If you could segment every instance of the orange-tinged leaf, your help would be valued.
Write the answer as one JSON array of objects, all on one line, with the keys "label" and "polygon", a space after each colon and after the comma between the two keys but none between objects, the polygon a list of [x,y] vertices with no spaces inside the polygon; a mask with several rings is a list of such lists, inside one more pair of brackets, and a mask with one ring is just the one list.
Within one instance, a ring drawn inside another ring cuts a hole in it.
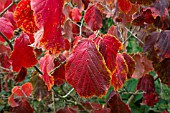
[{"label": "orange-tinged leaf", "polygon": [[54,54],[59,52],[64,49],[64,42],[62,38],[61,29],[61,25],[63,21],[64,17],[62,11],[64,0],[32,0],[31,3],[32,9],[34,10],[35,20],[37,24],[40,29],[44,29],[44,32],[42,38],[40,39],[40,43],[43,47],[44,48],[51,51]]},{"label": "orange-tinged leaf", "polygon": [[123,87],[124,84],[127,79],[128,69],[128,65],[127,65],[125,60],[121,54],[117,54],[116,60],[117,68],[115,72],[114,72],[112,76],[112,80],[111,84],[113,85],[115,91],[116,90],[117,90]]},{"label": "orange-tinged leaf", "polygon": [[[11,39],[13,35],[14,28],[10,21],[6,18],[2,17],[0,17],[0,32],[4,34],[8,39]],[[5,41],[0,34],[0,41],[5,42]]]},{"label": "orange-tinged leaf", "polygon": [[88,27],[95,31],[95,30],[99,30],[102,26],[102,17],[101,13],[97,8],[96,6],[93,6],[89,7],[84,16],[84,20],[86,23]]},{"label": "orange-tinged leaf", "polygon": [[12,66],[14,71],[19,72],[22,66],[23,67],[31,67],[33,66],[38,62],[33,51],[33,48],[29,46],[30,44],[29,36],[27,34],[23,33],[19,36],[19,37],[15,39],[14,45],[14,49],[10,57],[10,59],[12,62]]},{"label": "orange-tinged leaf", "polygon": [[42,79],[43,78],[40,78],[37,72],[34,72],[31,79],[31,82],[33,86],[33,92],[32,93],[35,98],[39,101],[40,101],[46,97],[51,93],[49,92],[47,87]]},{"label": "orange-tinged leaf", "polygon": [[23,92],[21,90],[20,86],[14,86],[12,90],[12,94],[14,94],[18,96],[24,96]]},{"label": "orange-tinged leaf", "polygon": [[107,101],[107,105],[110,107],[111,111],[111,113],[131,113],[131,109],[130,111],[128,104],[127,106],[121,99],[120,96],[117,92],[113,91],[112,91],[109,96]]},{"label": "orange-tinged leaf", "polygon": [[111,72],[109,70],[106,66],[104,60],[102,56],[97,49],[94,42],[92,40],[88,39],[81,39],[83,40],[79,41],[72,54],[68,59],[68,61],[66,65],[66,79],[68,83],[72,85],[78,94],[83,97],[91,97],[95,95],[100,97],[106,94],[107,91],[110,85],[111,75],[110,77]]},{"label": "orange-tinged leaf", "polygon": [[30,0],[21,0],[18,4],[14,12],[14,18],[17,24],[17,26],[27,33],[33,33],[37,31],[38,29],[35,23],[33,14],[33,10],[31,9]]},{"label": "orange-tinged leaf", "polygon": [[131,2],[128,0],[118,0],[118,5],[119,9],[124,13],[127,13],[131,10],[132,6]]},{"label": "orange-tinged leaf", "polygon": [[26,82],[28,83],[23,84],[21,88],[25,95],[26,96],[30,96],[32,92],[33,88],[32,84],[30,82]]},{"label": "orange-tinged leaf", "polygon": [[42,77],[42,78],[47,86],[48,87],[48,91],[50,91],[52,86],[54,85],[54,80],[53,76],[50,75],[50,72],[53,70],[54,66],[53,62],[54,58],[53,56],[47,53],[44,57],[41,57],[40,62],[40,69],[43,73],[44,74],[39,76]]},{"label": "orange-tinged leaf", "polygon": [[99,48],[100,53],[103,55],[107,66],[110,70],[112,72],[114,72],[116,68],[116,57],[119,49],[120,50],[122,47],[122,45],[120,41],[114,36],[107,34],[108,35],[104,35],[102,40],[100,41]]}]

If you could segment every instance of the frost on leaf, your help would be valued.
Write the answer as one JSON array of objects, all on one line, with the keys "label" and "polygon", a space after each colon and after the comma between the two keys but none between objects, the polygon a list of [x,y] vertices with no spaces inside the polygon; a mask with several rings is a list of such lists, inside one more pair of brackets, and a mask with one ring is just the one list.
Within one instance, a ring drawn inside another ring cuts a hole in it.
[{"label": "frost on leaf", "polygon": [[103,55],[107,66],[110,70],[112,72],[114,72],[116,68],[116,57],[119,49],[120,50],[122,48],[122,44],[121,43],[115,36],[110,35],[106,34],[108,35],[104,35],[102,40],[101,41],[99,45],[99,50],[102,55],[102,57]]},{"label": "frost on leaf", "polygon": [[34,66],[38,61],[37,60],[32,47],[29,46],[30,44],[29,36],[27,34],[23,33],[19,36],[19,37],[15,39],[14,45],[14,49],[10,57],[10,59],[12,62],[12,66],[14,71],[19,72],[21,68],[22,67],[26,67],[26,68]]},{"label": "frost on leaf", "polygon": [[143,76],[139,79],[139,81],[137,85],[137,90],[142,90],[148,94],[154,92],[155,92],[155,87],[154,80],[153,76],[152,76],[148,74],[147,74]]},{"label": "frost on leaf", "polygon": [[113,73],[112,78],[111,84],[113,85],[115,91],[116,90],[117,90],[123,87],[124,84],[127,79],[128,67],[128,65],[127,65],[125,60],[121,54],[117,54],[116,60],[117,68],[115,72]]},{"label": "frost on leaf", "polygon": [[62,14],[63,5],[64,1],[62,0],[32,0],[31,3],[32,8],[34,12],[35,20],[39,29],[44,29],[43,35],[41,39],[40,38],[40,43],[43,47],[44,48],[51,51],[54,54],[59,52],[64,49],[64,42],[62,38],[61,29],[61,25],[64,19],[63,12]]},{"label": "frost on leaf", "polygon": [[94,42],[92,40],[88,39],[82,39],[77,45],[74,50],[72,54],[68,59],[68,61],[66,65],[66,79],[69,84],[71,84],[79,95],[85,97],[91,97],[95,95],[98,96],[102,97],[101,96],[105,95],[110,85],[111,76],[109,75],[111,74],[109,70],[106,66],[104,60],[102,56],[97,49]]},{"label": "frost on leaf", "polygon": [[54,77],[50,75],[50,72],[53,70],[54,66],[53,62],[54,58],[53,56],[47,53],[44,57],[41,57],[40,62],[40,69],[42,72],[44,74],[39,76],[44,80],[44,81],[48,88],[48,91],[50,91],[52,86],[54,85]]},{"label": "frost on leaf", "polygon": [[32,75],[31,82],[33,86],[33,92],[32,93],[35,98],[39,101],[40,101],[49,95],[50,93],[48,90],[48,89],[44,82],[39,76],[37,72],[34,72]]},{"label": "frost on leaf", "polygon": [[110,108],[111,109],[111,113],[131,113],[131,112],[128,105],[127,105],[121,100],[120,96],[117,92],[113,91],[112,91],[109,96],[107,102],[107,104]]},{"label": "frost on leaf", "polygon": [[[14,28],[10,21],[6,18],[2,17],[0,17],[0,32],[4,34],[8,39],[11,39],[13,35]],[[0,34],[0,41],[5,42],[5,41]]]},{"label": "frost on leaf", "polygon": [[33,14],[33,10],[31,8],[30,1],[32,0],[21,0],[18,4],[14,12],[14,18],[16,22],[18,27],[22,29],[24,32],[29,33],[33,33],[37,31],[38,29],[35,23]]},{"label": "frost on leaf", "polygon": [[132,6],[131,2],[128,0],[118,0],[118,6],[120,10],[124,13],[126,13],[126,14],[131,10]]},{"label": "frost on leaf", "polygon": [[101,13],[97,8],[96,6],[93,6],[89,7],[84,16],[84,19],[88,27],[95,31],[100,29],[102,26],[102,17]]}]

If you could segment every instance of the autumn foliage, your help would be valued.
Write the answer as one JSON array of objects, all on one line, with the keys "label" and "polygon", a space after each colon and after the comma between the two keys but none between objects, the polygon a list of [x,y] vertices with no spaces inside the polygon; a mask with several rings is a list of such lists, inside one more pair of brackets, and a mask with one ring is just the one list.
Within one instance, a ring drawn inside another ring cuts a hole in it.
[{"label": "autumn foliage", "polygon": [[[146,108],[151,111],[158,111],[163,113],[169,111],[170,113],[170,108],[155,108],[160,104],[166,104],[170,99],[163,97],[163,92],[162,85],[167,88],[166,90],[170,91],[170,39],[169,0],[2,0],[0,3],[0,71],[1,83],[0,92],[2,99],[0,97],[0,103],[4,107],[0,107],[0,111],[9,111],[15,113],[51,112],[62,113],[76,113],[80,112],[103,113],[136,113],[144,112]],[[4,99],[7,94],[8,103],[4,104]],[[47,108],[41,109],[42,106],[48,106]]]}]

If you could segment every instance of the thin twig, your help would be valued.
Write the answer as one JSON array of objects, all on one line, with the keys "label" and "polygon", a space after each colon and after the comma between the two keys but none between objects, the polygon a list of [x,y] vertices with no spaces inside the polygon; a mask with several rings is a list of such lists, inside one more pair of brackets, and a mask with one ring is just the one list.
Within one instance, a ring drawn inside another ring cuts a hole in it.
[{"label": "thin twig", "polygon": [[70,100],[67,100],[67,98],[63,98],[63,96],[57,95],[60,99],[64,99],[67,103],[70,103],[81,108],[82,109],[87,113],[90,113],[90,111],[85,108],[81,103]]},{"label": "thin twig", "polygon": [[121,44],[125,45],[125,44],[128,40],[133,34],[134,31],[136,27],[134,27],[132,31],[130,32],[132,32],[128,37],[125,41],[124,39],[124,42]]},{"label": "thin twig", "polygon": [[[136,94],[138,94],[139,90],[136,90],[134,94],[130,96],[130,97],[127,102],[127,105],[129,105],[133,100]],[[155,81],[159,78],[157,74],[155,77],[154,75],[154,81]]]},{"label": "thin twig", "polygon": [[71,94],[74,90],[74,88],[73,88],[65,95],[61,97],[65,98]]},{"label": "thin twig", "polygon": [[141,40],[136,36],[125,26],[125,28],[128,32],[134,36],[134,38],[135,38],[144,45],[144,42]]},{"label": "thin twig", "polygon": [[34,65],[35,70],[42,75],[43,75],[43,74],[36,65],[35,67]]},{"label": "thin twig", "polygon": [[66,60],[62,62],[61,61],[60,65],[59,65],[53,69],[50,73],[50,74],[54,74],[52,73],[59,68],[66,63]]},{"label": "thin twig", "polygon": [[12,44],[5,35],[1,32],[0,33],[0,34],[5,41],[9,44],[11,50],[13,50],[13,45]]},{"label": "thin twig", "polygon": [[56,111],[55,108],[56,110],[55,105],[55,94],[53,89],[52,91],[52,95],[53,107],[54,113],[56,113]]},{"label": "thin twig", "polygon": [[0,67],[2,69],[6,71],[11,72],[13,71],[7,68],[5,68],[1,66]]},{"label": "thin twig", "polygon": [[80,28],[79,35],[82,36],[82,29],[84,18],[83,20],[82,18],[81,23],[79,27],[80,27],[79,30]]},{"label": "thin twig", "polygon": [[15,0],[13,0],[11,4],[10,4],[0,13],[0,17],[2,17],[6,11],[10,8],[16,3]]}]

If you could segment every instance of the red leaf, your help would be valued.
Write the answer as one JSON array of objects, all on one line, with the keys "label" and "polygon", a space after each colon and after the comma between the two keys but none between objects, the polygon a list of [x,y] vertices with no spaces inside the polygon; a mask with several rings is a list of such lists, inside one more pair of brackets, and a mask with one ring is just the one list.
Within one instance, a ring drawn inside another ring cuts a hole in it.
[{"label": "red leaf", "polygon": [[132,6],[131,2],[128,0],[118,0],[118,6],[119,8],[122,12],[127,13],[131,10]]},{"label": "red leaf", "polygon": [[44,81],[48,88],[48,91],[50,91],[52,86],[54,85],[54,80],[53,76],[50,75],[50,72],[53,70],[54,66],[53,62],[54,58],[54,57],[49,54],[47,54],[43,57],[41,57],[40,62],[40,68],[43,73],[43,75],[40,75]]},{"label": "red leaf", "polygon": [[129,109],[128,105],[127,105],[120,99],[120,95],[116,92],[114,91],[112,92],[111,92],[107,101],[107,103],[109,106],[111,110],[111,113],[131,113],[130,109]]},{"label": "red leaf", "polygon": [[143,94],[143,102],[141,103],[148,105],[148,106],[152,106],[153,107],[155,103],[157,103],[159,101],[158,94],[155,92],[148,94]]},{"label": "red leaf", "polygon": [[17,26],[27,33],[33,33],[37,31],[38,29],[35,23],[33,14],[33,10],[31,8],[30,4],[30,0],[21,0],[18,4],[15,10],[14,15],[15,21],[16,19]]},{"label": "red leaf", "polygon": [[100,29],[101,27],[102,29],[102,17],[101,13],[97,8],[96,6],[92,6],[90,7],[89,7],[84,16],[84,19],[88,27],[95,31]]},{"label": "red leaf", "polygon": [[103,108],[100,104],[92,102],[83,102],[82,104],[85,108],[89,110],[93,113],[110,113],[110,108]]},{"label": "red leaf", "polygon": [[165,59],[161,62],[156,64],[154,64],[155,71],[158,73],[159,77],[160,78],[162,83],[167,84],[170,88],[170,75],[169,77],[170,73],[170,57],[169,59]]},{"label": "red leaf", "polygon": [[20,67],[26,67],[26,68],[34,66],[37,62],[37,60],[34,54],[33,49],[33,48],[28,45],[30,45],[30,41],[28,35],[27,35],[24,33],[22,33],[19,37],[15,39],[14,45],[14,49],[10,57],[10,59],[12,62],[13,70],[17,72],[20,72],[18,71],[22,68]]},{"label": "red leaf", "polygon": [[145,44],[143,49],[144,49],[145,54],[149,60],[153,61],[154,62],[159,62],[160,61],[159,57],[158,57],[156,52],[154,46],[157,40],[158,35],[159,37],[159,32],[154,32],[149,35],[145,37]]},{"label": "red leaf", "polygon": [[[4,34],[8,39],[11,39],[13,35],[14,27],[13,26],[7,18],[1,17],[0,18],[0,32]],[[0,41],[5,42],[5,41],[0,34]]]},{"label": "red leaf", "polygon": [[146,92],[148,94],[155,92],[155,88],[154,79],[151,75],[147,74],[143,76],[139,79],[139,81],[137,85],[137,90],[142,90]]},{"label": "red leaf", "polygon": [[140,4],[147,6],[150,5],[156,1],[157,0],[128,0],[133,3]]},{"label": "red leaf", "polygon": [[135,68],[136,65],[135,60],[129,55],[125,53],[122,54],[128,67],[128,69],[127,78],[130,79],[132,75],[135,70],[136,66]]},{"label": "red leaf", "polygon": [[133,57],[136,63],[136,68],[132,76],[133,78],[137,78],[138,79],[144,75],[149,73],[150,71],[155,70],[153,68],[152,61],[148,60],[144,54],[135,54]]},{"label": "red leaf", "polygon": [[59,110],[55,113],[77,113],[77,111],[71,108],[67,107],[64,108]]},{"label": "red leaf", "polygon": [[154,46],[156,51],[158,55],[161,59],[168,58],[170,58],[170,42],[169,44],[170,40],[170,34],[169,30],[164,30],[166,31],[163,31],[160,33],[156,43]]},{"label": "red leaf", "polygon": [[102,55],[103,55],[106,62],[107,67],[109,68],[111,72],[114,72],[116,68],[116,57],[119,49],[120,50],[122,47],[122,45],[120,41],[115,37],[111,35],[107,35],[109,34],[105,35],[104,35],[102,40],[101,41],[99,45],[99,50]]},{"label": "red leaf", "polygon": [[93,41],[89,39],[82,39],[75,48],[72,54],[68,59],[68,61],[66,65],[66,78],[67,82],[71,84],[79,95],[85,97],[91,97],[94,95],[101,96],[105,95],[110,85],[111,75],[110,77],[110,72],[105,65],[104,59],[103,59],[101,55],[98,51]]},{"label": "red leaf", "polygon": [[[9,55],[6,53],[0,53],[0,66],[4,67],[2,68],[10,69],[12,72],[11,67],[11,62],[9,58]],[[2,69],[5,71],[6,71],[8,70]]]},{"label": "red leaf", "polygon": [[16,76],[14,80],[16,81],[14,82],[21,82],[26,79],[25,78],[27,75],[27,69],[23,67],[22,67],[18,74]]},{"label": "red leaf", "polygon": [[[60,85],[60,83],[63,83],[60,81],[63,81],[64,83],[65,79],[65,67],[66,57],[62,55],[58,55],[60,56],[54,60],[54,67],[58,67],[57,66],[61,65],[60,67],[54,71],[55,72],[51,75],[55,78],[54,79],[55,84]],[[63,63],[65,64],[62,64],[62,66],[61,63]]]},{"label": "red leaf", "polygon": [[35,19],[40,29],[44,29],[44,32],[42,37],[40,41],[40,43],[43,47],[44,48],[51,51],[53,53],[57,53],[64,49],[64,42],[62,38],[61,29],[61,25],[64,17],[62,11],[64,1],[62,0],[32,0],[31,3],[32,9],[34,10],[34,14],[36,18],[37,19]]},{"label": "red leaf", "polygon": [[16,28],[17,30],[17,26],[15,20],[14,22],[14,17],[13,12],[7,11],[9,12],[7,12],[2,16],[4,17],[8,19],[9,19],[9,20],[13,26],[15,30]]},{"label": "red leaf", "polygon": [[81,17],[81,13],[80,10],[76,7],[77,8],[73,8],[70,13],[70,16],[73,21],[78,22],[79,22],[82,16]]},{"label": "red leaf", "polygon": [[34,111],[34,110],[27,101],[21,101],[19,104],[19,106],[11,108],[10,111],[10,112],[15,113],[33,113]]},{"label": "red leaf", "polygon": [[31,82],[33,86],[33,93],[32,93],[35,98],[39,101],[40,101],[49,95],[50,93],[48,90],[48,89],[43,80],[39,77],[38,72],[34,72],[31,79]]},{"label": "red leaf", "polygon": [[117,68],[115,72],[114,72],[112,76],[112,80],[111,84],[114,86],[114,90],[118,90],[118,89],[122,88],[127,78],[128,68],[128,67],[122,55],[121,54],[117,54],[116,60]]},{"label": "red leaf", "polygon": [[12,107],[16,107],[20,105],[14,100],[14,94],[11,94],[8,98],[8,104]]}]

